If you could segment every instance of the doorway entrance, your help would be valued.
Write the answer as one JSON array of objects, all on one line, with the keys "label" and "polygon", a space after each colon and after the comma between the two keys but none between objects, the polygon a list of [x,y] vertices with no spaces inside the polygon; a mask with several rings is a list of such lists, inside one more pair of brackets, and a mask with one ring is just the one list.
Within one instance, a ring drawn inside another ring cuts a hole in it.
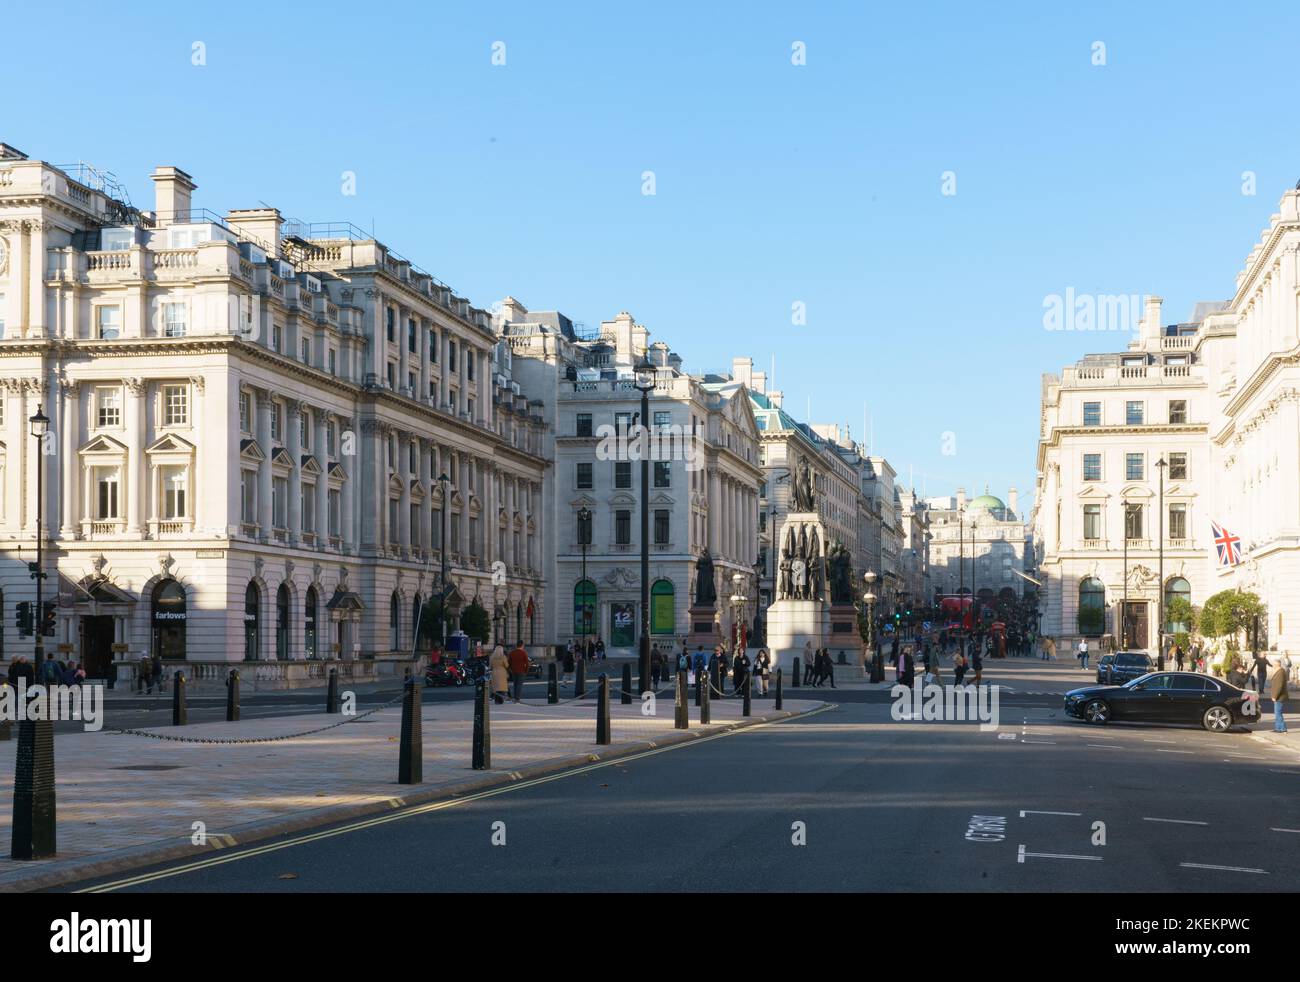
[{"label": "doorway entrance", "polygon": [[106,681],[114,677],[113,667],[114,617],[109,615],[91,616],[82,615],[80,619],[82,636],[81,641],[82,661],[87,680],[98,679]]},{"label": "doorway entrance", "polygon": [[1148,604],[1144,601],[1125,601],[1124,606],[1124,630],[1121,640],[1122,645],[1129,650],[1148,648]]}]

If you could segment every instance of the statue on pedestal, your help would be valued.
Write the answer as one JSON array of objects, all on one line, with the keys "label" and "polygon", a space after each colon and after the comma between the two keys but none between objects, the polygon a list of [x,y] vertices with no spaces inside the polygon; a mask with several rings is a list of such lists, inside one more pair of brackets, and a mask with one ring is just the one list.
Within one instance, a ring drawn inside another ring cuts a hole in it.
[{"label": "statue on pedestal", "polygon": [[697,576],[695,596],[695,605],[702,608],[714,606],[716,599],[716,592],[713,563],[707,547],[702,553],[697,562]]},{"label": "statue on pedestal", "polygon": [[796,466],[792,475],[792,488],[793,508],[794,512],[807,513],[815,511],[815,505],[812,473],[806,460],[802,459]]},{"label": "statue on pedestal", "polygon": [[842,544],[836,544],[828,553],[828,578],[832,604],[845,605],[854,603],[852,580],[852,559],[849,550]]}]

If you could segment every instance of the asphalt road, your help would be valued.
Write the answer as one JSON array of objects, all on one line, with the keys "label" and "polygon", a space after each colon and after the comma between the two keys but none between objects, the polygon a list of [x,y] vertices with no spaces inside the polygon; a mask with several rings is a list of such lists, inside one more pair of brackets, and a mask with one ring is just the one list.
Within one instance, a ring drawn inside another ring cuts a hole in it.
[{"label": "asphalt road", "polygon": [[[447,805],[421,807],[96,883],[133,891],[714,891],[752,890],[1157,891],[1280,891],[1292,888],[1300,871],[1300,757],[1241,732],[1217,735],[1197,729],[1124,724],[1093,726],[1063,718],[1058,697],[1004,696],[1000,729],[992,733],[970,723],[918,723],[892,720],[883,693],[858,689],[829,693],[837,705],[812,717],[755,728],[517,785]],[[1064,673],[1059,689],[1085,679]]]}]

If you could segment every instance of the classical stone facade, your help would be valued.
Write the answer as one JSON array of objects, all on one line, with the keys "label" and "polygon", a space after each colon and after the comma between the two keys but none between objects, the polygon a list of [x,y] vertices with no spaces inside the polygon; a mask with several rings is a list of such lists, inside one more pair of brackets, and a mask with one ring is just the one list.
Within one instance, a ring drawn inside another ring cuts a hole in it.
[{"label": "classical stone facade", "polygon": [[961,591],[972,593],[972,574],[974,578],[974,594],[989,600],[997,597],[1018,599],[1024,597],[1029,583],[1021,575],[1032,562],[1032,550],[1027,550],[1027,526],[1018,510],[1018,494],[1015,488],[1009,489],[1007,502],[987,493],[968,501],[964,488],[959,488],[955,496],[928,499],[927,506],[930,522],[930,573],[932,588],[944,596],[956,596]]},{"label": "classical stone facade", "polygon": [[[545,418],[521,396],[487,315],[362,231],[348,226],[288,226],[272,207],[216,214],[191,207],[192,177],[175,167],[157,168],[155,209],[132,209],[106,175],[85,168],[69,171],[7,151],[0,161],[0,352],[6,381],[0,430],[5,648],[22,649],[10,611],[34,589],[23,564],[33,553],[37,509],[35,467],[43,461],[47,588],[58,603],[57,649],[105,677],[146,653],[196,664],[253,661],[276,679],[320,674],[278,670],[284,663],[358,658],[399,661],[412,655],[419,604],[435,589],[441,563],[443,509],[447,509],[450,579],[465,602],[477,597],[494,615],[498,637],[532,639],[543,608],[540,501],[547,472]],[[39,405],[51,419],[51,435],[40,452],[26,422]]]}]

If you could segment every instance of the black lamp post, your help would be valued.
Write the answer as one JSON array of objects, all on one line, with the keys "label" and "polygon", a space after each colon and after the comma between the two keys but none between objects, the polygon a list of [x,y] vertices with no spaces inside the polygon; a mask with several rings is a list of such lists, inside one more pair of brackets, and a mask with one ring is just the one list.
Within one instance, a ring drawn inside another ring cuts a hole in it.
[{"label": "black lamp post", "polygon": [[1121,630],[1120,649],[1124,651],[1128,650],[1127,639],[1127,614],[1128,602],[1127,598],[1128,582],[1128,544],[1132,531],[1132,506],[1126,499],[1123,503],[1124,514],[1123,573],[1123,597],[1120,615]]},{"label": "black lamp post", "polygon": [[[56,854],[56,807],[54,773],[53,722],[49,719],[34,720],[27,718],[20,721],[14,783],[11,858],[18,860],[42,859]],[[48,432],[49,420],[38,405],[36,413],[30,418],[30,434],[36,442],[37,511],[36,516],[36,560],[29,567],[31,577],[35,580],[36,604],[34,623],[35,682],[40,683],[44,657],[44,613],[42,601],[42,583],[46,575],[43,569],[43,476],[44,442]]]},{"label": "black lamp post", "polygon": [[870,679],[873,683],[883,680],[883,668],[880,664],[880,656],[876,646],[875,623],[875,605],[877,597],[873,590],[877,576],[871,568],[864,575],[866,590],[862,596],[866,607],[868,632],[867,645],[871,660]]},{"label": "black lamp post", "polygon": [[437,478],[442,487],[442,497],[440,543],[440,589],[441,593],[440,612],[440,625],[441,647],[445,658],[446,648],[447,604],[449,593],[448,587],[447,518],[450,505],[449,492],[450,477],[444,472]]},{"label": "black lamp post", "polygon": [[1165,584],[1163,574],[1164,509],[1163,504],[1164,473],[1167,464],[1162,456],[1157,462],[1159,494],[1158,537],[1158,604],[1157,659],[1163,659],[1165,626],[1164,607]]},{"label": "black lamp post", "polygon": [[587,549],[591,540],[591,524],[592,514],[590,510],[584,506],[577,513],[579,536],[582,553],[581,581],[582,585],[582,642],[581,657],[585,660],[587,651],[588,600],[587,583]]},{"label": "black lamp post", "polygon": [[650,661],[650,627],[649,538],[650,534],[649,503],[650,468],[649,393],[655,388],[655,367],[647,362],[637,365],[634,386],[641,394],[640,423],[638,439],[642,440],[640,468],[641,486],[640,570],[641,588],[639,654],[639,693],[645,693],[649,687]]}]

